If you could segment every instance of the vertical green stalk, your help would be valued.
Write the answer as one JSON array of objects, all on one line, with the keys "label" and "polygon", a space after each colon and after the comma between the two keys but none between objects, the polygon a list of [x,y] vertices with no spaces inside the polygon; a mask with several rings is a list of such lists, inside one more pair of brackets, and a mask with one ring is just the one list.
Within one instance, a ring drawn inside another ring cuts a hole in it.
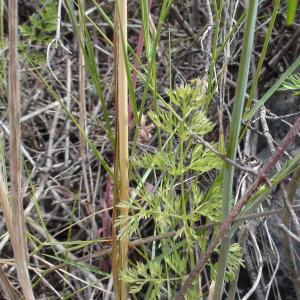
[{"label": "vertical green stalk", "polygon": [[[86,83],[85,85],[86,77],[86,71],[84,53],[82,48],[80,46],[79,53],[79,112],[80,110],[79,119],[79,124],[82,129],[82,131],[86,132],[86,95],[85,91]],[[79,132],[80,155],[81,159],[81,164],[86,195],[88,202],[91,200],[88,179],[87,169],[86,165],[87,161],[86,149],[87,149],[84,135]],[[85,0],[80,0],[78,4],[79,4],[79,15],[80,33],[80,37],[83,42],[84,40],[84,34],[83,30],[85,21],[85,14],[84,16],[85,8]]]},{"label": "vertical green stalk", "polygon": [[142,0],[140,1],[141,7],[142,23],[144,35],[145,49],[147,60],[149,61],[151,54],[152,45],[150,37],[149,20],[149,9],[148,0]]},{"label": "vertical green stalk", "polygon": [[[254,36],[258,4],[258,0],[252,0],[248,2],[245,30],[244,35],[239,72],[238,77],[235,99],[228,141],[227,152],[227,157],[235,161],[239,138],[239,134],[240,130],[245,97],[249,72],[250,62]],[[230,237],[226,237],[222,240],[219,259],[219,266],[213,299],[216,300],[220,300],[222,296],[223,287],[228,255],[230,244]],[[230,164],[224,162],[223,193],[223,204],[222,208],[223,212],[223,219],[225,219],[228,215],[232,205],[232,191],[234,171],[234,167]]]},{"label": "vertical green stalk", "polygon": [[289,0],[287,1],[288,3],[287,20],[286,21],[287,25],[291,25],[294,21],[296,15],[297,5],[297,0]]}]

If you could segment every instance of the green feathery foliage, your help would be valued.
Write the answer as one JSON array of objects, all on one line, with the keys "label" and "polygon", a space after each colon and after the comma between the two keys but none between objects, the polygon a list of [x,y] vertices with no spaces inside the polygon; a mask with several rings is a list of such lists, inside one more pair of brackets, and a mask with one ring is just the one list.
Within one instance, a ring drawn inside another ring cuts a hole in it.
[{"label": "green feathery foliage", "polygon": [[[201,223],[209,223],[222,220],[221,211],[222,190],[221,181],[216,181],[204,187],[201,183],[206,172],[221,169],[222,161],[213,153],[202,145],[195,143],[193,136],[198,135],[202,137],[212,131],[214,124],[209,120],[207,108],[209,103],[204,83],[198,79],[193,81],[188,85],[181,86],[175,89],[165,91],[169,98],[169,109],[150,111],[148,115],[156,127],[160,129],[162,134],[162,139],[165,143],[160,151],[132,157],[132,172],[137,172],[130,178],[139,178],[141,170],[147,171],[152,170],[153,181],[159,176],[156,186],[150,191],[146,187],[136,191],[137,197],[131,201],[129,209],[131,213],[127,220],[127,226],[122,233],[132,237],[141,235],[140,225],[147,223],[154,236],[175,230],[175,236],[171,238],[166,238],[152,244],[152,251],[148,252],[145,248],[136,250],[141,255],[140,260],[130,266],[127,272],[122,274],[123,278],[128,282],[132,294],[144,293],[147,299],[161,299],[162,295],[172,298],[182,281],[195,264],[195,252],[204,253],[210,233],[197,232],[195,227]],[[227,281],[234,278],[235,271],[242,262],[240,249],[237,244],[233,244],[230,249],[230,257],[225,277]],[[189,290],[188,299],[195,299],[199,297],[199,287]],[[217,265],[211,261],[207,267],[210,271],[211,279],[215,277]],[[214,148],[219,149],[215,143]]]},{"label": "green feathery foliage", "polygon": [[28,21],[24,24],[19,26],[21,36],[24,41],[20,43],[19,48],[21,52],[25,52],[37,66],[45,63],[45,59],[46,55],[41,52],[41,48],[45,48],[45,45],[48,45],[54,38],[57,25],[57,1],[52,0],[48,1],[42,1],[42,7],[36,11],[33,15],[30,16]]}]

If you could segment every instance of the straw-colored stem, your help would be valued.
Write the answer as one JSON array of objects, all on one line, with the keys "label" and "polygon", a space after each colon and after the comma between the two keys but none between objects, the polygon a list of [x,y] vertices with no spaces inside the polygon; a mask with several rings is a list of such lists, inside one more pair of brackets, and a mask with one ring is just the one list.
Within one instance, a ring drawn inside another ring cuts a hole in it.
[{"label": "straw-colored stem", "polygon": [[12,214],[10,205],[8,197],[7,192],[2,174],[0,174],[0,202],[6,224],[7,229],[11,240],[12,245],[14,248],[14,242],[13,227]]},{"label": "straw-colored stem", "polygon": [[[115,20],[115,60],[115,86],[116,108],[116,120],[117,132],[115,162],[115,182],[116,188],[114,208],[114,219],[118,216],[124,218],[128,217],[128,208],[124,206],[128,203],[129,197],[128,161],[128,88],[125,56],[127,52],[126,46],[127,34],[127,1],[123,0],[116,1]],[[126,285],[120,277],[120,272],[126,271],[128,262],[128,238],[125,236],[121,236],[117,239],[117,233],[114,231],[113,240],[114,252],[113,263],[114,283],[115,299],[127,299],[127,290]],[[120,230],[121,230],[127,225],[122,223]],[[116,206],[119,204],[126,204],[121,207]]]},{"label": "straw-colored stem", "polygon": [[8,2],[9,28],[9,102],[10,132],[10,175],[11,183],[12,205],[14,239],[18,241],[18,247],[13,247],[17,271],[18,275],[25,299],[34,299],[28,271],[28,253],[27,249],[25,225],[23,209],[23,201],[21,185],[21,151],[20,142],[21,138],[20,129],[20,94],[19,71],[19,66],[17,45],[18,39],[18,20],[17,22],[18,11],[17,0],[12,0]]},{"label": "straw-colored stem", "polygon": [[[0,175],[0,202],[2,209],[4,217],[8,231],[11,241],[13,247],[15,250],[15,243],[13,231],[13,225],[11,209],[8,198],[7,192],[2,175],[1,173]],[[3,290],[8,299],[19,299],[17,291],[14,288],[6,276],[1,266],[0,267],[0,279],[2,284]]]}]

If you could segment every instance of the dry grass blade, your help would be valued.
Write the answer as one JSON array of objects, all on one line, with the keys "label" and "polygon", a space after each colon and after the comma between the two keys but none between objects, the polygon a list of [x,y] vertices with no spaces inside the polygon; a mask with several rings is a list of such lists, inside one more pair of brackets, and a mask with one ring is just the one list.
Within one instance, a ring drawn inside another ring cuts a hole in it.
[{"label": "dry grass blade", "polygon": [[21,183],[21,177],[20,126],[20,95],[19,72],[18,52],[17,48],[18,36],[18,20],[17,22],[18,11],[17,0],[11,0],[8,5],[9,23],[9,102],[10,130],[10,173],[12,197],[13,219],[13,232],[15,240],[18,241],[18,247],[13,247],[17,271],[18,275],[25,299],[34,299],[33,293],[30,281],[27,262],[28,260],[28,254],[26,241],[25,224],[23,211],[23,207]]},{"label": "dry grass blade", "polygon": [[0,202],[5,220],[8,231],[11,241],[12,244],[15,244],[14,243],[13,236],[14,238],[13,231],[13,226],[11,208],[9,202],[9,201],[6,188],[4,182],[2,175],[1,173],[0,176]]},{"label": "dry grass blade", "polygon": [[[126,53],[127,25],[127,2],[123,0],[119,0],[116,4],[115,17],[116,22],[115,27],[115,84],[116,110],[116,118],[117,132],[115,162],[115,181],[116,191],[114,207],[114,220],[117,216],[124,217],[128,216],[128,210],[125,206],[117,207],[118,204],[127,204],[129,197],[128,160],[128,93],[125,57]],[[113,238],[113,245],[114,249],[113,264],[115,299],[127,299],[127,290],[125,282],[122,281],[119,276],[121,271],[125,271],[127,269],[128,259],[128,237],[122,236],[117,240],[117,233],[114,231]],[[124,222],[121,226],[127,226]]]},{"label": "dry grass blade", "polygon": [[[15,243],[13,237],[14,237],[13,232],[13,226],[11,210],[8,198],[7,193],[3,179],[1,173],[0,175],[0,201],[7,228],[8,230],[12,245],[16,244]],[[0,266],[0,280],[5,294],[8,299],[19,299],[20,295],[18,293],[11,284],[4,272],[1,265]]]},{"label": "dry grass blade", "polygon": [[[1,173],[0,176],[0,202],[6,224],[13,248],[15,248],[15,243],[13,231],[13,226],[11,209],[8,198],[7,192],[2,175]],[[20,295],[18,293],[11,284],[4,272],[1,265],[0,266],[0,280],[2,284],[3,290],[5,294],[8,299],[19,299]]]}]

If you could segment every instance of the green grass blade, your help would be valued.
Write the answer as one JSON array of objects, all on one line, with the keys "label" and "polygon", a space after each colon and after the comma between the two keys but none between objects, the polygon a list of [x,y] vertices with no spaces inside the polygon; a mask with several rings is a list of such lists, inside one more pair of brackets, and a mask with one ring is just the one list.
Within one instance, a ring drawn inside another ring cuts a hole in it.
[{"label": "green grass blade", "polygon": [[[247,13],[245,29],[241,57],[238,79],[234,104],[227,148],[227,157],[234,161],[236,157],[236,153],[239,141],[239,136],[243,110],[248,78],[253,42],[258,4],[258,0],[254,0],[249,2],[247,9]],[[233,166],[227,163],[224,163],[223,192],[223,218],[225,219],[231,209],[233,180],[234,170]],[[226,267],[227,258],[229,250],[230,240],[227,236],[225,244],[222,242],[219,259],[219,268],[216,281],[214,296],[214,300],[218,300],[222,298],[223,285]]]},{"label": "green grass blade", "polygon": [[288,7],[287,15],[287,19],[286,21],[287,25],[291,25],[294,22],[296,13],[297,5],[297,0],[288,0],[288,1],[287,5],[288,3],[287,9]]},{"label": "green grass blade", "polygon": [[144,35],[145,48],[146,52],[146,56],[147,60],[149,60],[151,56],[151,51],[152,47],[151,42],[149,24],[149,11],[148,0],[142,0],[140,1],[141,7],[142,23]]}]

